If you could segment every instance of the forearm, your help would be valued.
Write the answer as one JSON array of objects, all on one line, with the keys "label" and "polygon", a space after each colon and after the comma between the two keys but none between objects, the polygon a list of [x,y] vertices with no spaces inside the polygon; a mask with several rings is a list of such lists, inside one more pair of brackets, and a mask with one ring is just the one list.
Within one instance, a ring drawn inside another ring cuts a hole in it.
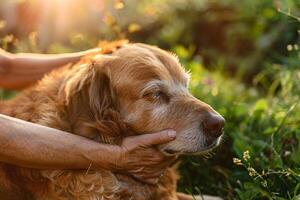
[{"label": "forearm", "polygon": [[51,69],[56,68],[65,64],[79,61],[82,56],[99,51],[99,49],[92,49],[90,50],[75,53],[53,54],[35,54],[27,53],[7,54],[9,55],[11,67],[14,69],[16,68],[21,69],[21,73],[26,74],[38,73],[42,73],[47,69]]},{"label": "forearm", "polygon": [[58,130],[34,124],[6,116],[0,114],[0,161],[3,162],[25,167],[49,169],[86,169],[90,167],[96,168],[111,169],[115,163],[114,164],[113,156],[116,152],[112,145],[100,144],[82,137]]},{"label": "forearm", "polygon": [[99,49],[91,49],[91,50],[80,52],[75,53],[57,54],[50,55],[38,54],[30,54],[26,53],[12,54],[4,51],[0,51],[0,87],[8,89],[20,89],[25,87],[35,82],[44,76],[48,72],[54,69],[69,63],[73,63],[79,61],[81,57],[85,55],[94,53],[99,52]]}]

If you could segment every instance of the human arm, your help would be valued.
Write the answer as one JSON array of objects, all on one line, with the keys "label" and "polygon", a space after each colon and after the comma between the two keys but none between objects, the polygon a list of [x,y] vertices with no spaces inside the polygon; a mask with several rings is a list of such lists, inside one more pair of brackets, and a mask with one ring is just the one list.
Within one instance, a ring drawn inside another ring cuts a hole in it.
[{"label": "human arm", "polygon": [[34,54],[24,53],[12,54],[0,49],[0,88],[11,89],[21,89],[30,85],[35,82],[41,78],[47,73],[54,69],[62,66],[69,63],[73,63],[79,61],[81,57],[86,55],[95,53],[100,51],[99,47],[85,51],[73,53],[57,54]]},{"label": "human arm", "polygon": [[171,159],[167,159],[157,150],[150,145],[165,143],[175,138],[174,133],[168,134],[171,131],[163,131],[158,133],[136,136],[125,138],[120,146],[115,145],[101,144],[85,138],[62,131],[46,127],[17,119],[0,114],[0,161],[3,162],[25,167],[44,169],[87,169],[90,167],[100,169],[105,169],[118,171],[130,174],[139,179],[149,183],[155,183],[165,168],[169,163]]}]

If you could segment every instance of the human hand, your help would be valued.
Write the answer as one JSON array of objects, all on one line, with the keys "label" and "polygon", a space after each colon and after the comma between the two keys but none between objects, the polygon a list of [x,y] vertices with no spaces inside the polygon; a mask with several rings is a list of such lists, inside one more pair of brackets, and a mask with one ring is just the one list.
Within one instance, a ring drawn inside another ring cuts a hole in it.
[{"label": "human hand", "polygon": [[153,145],[163,144],[173,140],[176,138],[176,132],[172,130],[167,130],[151,134],[147,134],[136,136],[131,136],[124,139],[121,145],[118,149],[117,154],[116,166],[117,170],[128,173],[139,180],[151,184],[156,184],[166,168],[170,164],[177,158],[175,157],[165,156],[157,149]]}]

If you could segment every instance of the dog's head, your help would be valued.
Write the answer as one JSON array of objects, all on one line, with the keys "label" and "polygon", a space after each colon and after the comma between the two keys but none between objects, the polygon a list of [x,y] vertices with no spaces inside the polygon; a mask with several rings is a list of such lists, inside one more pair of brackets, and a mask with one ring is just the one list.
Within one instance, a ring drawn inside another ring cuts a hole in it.
[{"label": "dog's head", "polygon": [[[173,129],[177,132],[177,136],[175,140],[166,144],[159,146],[159,149],[166,154],[172,154],[201,153],[209,150],[218,145],[223,132],[224,120],[211,106],[197,99],[190,94],[188,90],[189,75],[184,70],[175,56],[156,47],[143,44],[126,44],[109,55],[100,55],[95,57],[91,64],[84,63],[77,71],[76,77],[70,80],[66,86],[67,96],[72,96],[75,91],[86,88],[86,93],[80,98],[88,98],[88,107],[81,105],[83,109],[89,109],[89,113],[93,113],[93,120],[97,119],[101,122],[108,110],[118,113],[118,120],[122,121],[134,132],[138,134],[147,133],[151,133],[166,129]],[[111,129],[114,124],[108,123],[107,131]]]}]

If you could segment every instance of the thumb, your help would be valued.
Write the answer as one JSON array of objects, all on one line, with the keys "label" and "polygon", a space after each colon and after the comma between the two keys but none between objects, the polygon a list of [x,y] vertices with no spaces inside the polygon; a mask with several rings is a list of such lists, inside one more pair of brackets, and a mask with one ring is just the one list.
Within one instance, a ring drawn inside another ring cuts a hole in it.
[{"label": "thumb", "polygon": [[165,130],[163,131],[162,131],[150,134],[147,134],[136,136],[136,143],[140,145],[147,146],[149,146],[161,144],[169,142],[175,139],[176,137],[176,132],[173,130]]}]

